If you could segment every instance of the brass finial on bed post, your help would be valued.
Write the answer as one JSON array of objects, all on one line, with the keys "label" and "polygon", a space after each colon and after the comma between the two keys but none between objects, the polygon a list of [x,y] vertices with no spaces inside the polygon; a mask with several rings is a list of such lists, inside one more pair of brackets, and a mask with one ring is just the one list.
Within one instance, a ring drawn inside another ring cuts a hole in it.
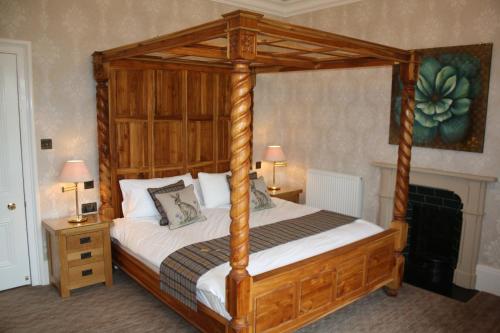
[{"label": "brass finial on bed post", "polygon": [[396,174],[396,182],[393,213],[393,220],[391,223],[391,228],[397,230],[395,249],[395,257],[396,263],[393,274],[394,278],[393,282],[387,285],[385,289],[386,293],[392,296],[396,296],[401,285],[404,271],[404,257],[402,253],[406,246],[407,240],[408,227],[406,219],[408,200],[409,181],[413,132],[415,101],[415,85],[418,79],[419,61],[419,55],[413,50],[409,62],[400,65],[400,76],[403,83],[401,123]]}]

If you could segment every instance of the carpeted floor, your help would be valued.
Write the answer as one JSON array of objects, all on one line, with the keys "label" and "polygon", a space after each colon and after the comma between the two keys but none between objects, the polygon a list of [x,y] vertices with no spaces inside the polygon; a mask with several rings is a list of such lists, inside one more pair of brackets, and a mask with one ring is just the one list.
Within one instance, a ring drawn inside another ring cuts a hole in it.
[{"label": "carpeted floor", "polygon": [[[167,307],[158,301],[123,273],[119,271],[114,271],[114,285],[111,289],[100,286],[92,286],[75,291],[69,299],[60,299],[54,287],[26,287],[0,292],[0,332],[170,332],[197,332],[191,326]],[[379,291],[303,329],[299,332],[373,332],[454,332],[500,332],[500,298],[486,293],[479,293],[467,303],[463,303],[405,284],[397,298],[387,297],[383,292]]]}]

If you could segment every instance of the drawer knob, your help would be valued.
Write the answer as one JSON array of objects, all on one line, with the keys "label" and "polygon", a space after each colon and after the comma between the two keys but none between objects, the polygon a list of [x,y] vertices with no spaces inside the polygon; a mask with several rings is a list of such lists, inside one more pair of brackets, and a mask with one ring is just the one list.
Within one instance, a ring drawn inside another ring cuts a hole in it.
[{"label": "drawer knob", "polygon": [[91,242],[91,237],[89,236],[85,237],[80,238],[80,244],[86,244]]},{"label": "drawer knob", "polygon": [[88,276],[93,274],[93,270],[91,269],[85,269],[87,270],[83,270],[81,273],[82,276]]},{"label": "drawer knob", "polygon": [[81,259],[87,259],[92,257],[92,252],[88,251],[90,252],[85,252],[81,253],[81,256],[80,254]]}]

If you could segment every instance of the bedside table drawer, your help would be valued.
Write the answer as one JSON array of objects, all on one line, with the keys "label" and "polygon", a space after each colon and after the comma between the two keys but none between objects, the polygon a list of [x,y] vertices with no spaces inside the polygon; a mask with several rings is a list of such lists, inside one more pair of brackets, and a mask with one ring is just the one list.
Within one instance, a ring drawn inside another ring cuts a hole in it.
[{"label": "bedside table drawer", "polygon": [[67,254],[67,258],[68,266],[71,267],[83,265],[103,260],[103,248],[88,249],[77,252],[72,252]]},{"label": "bedside table drawer", "polygon": [[96,283],[105,281],[104,266],[104,261],[93,263],[69,268],[69,282],[70,288],[78,288]]},{"label": "bedside table drawer", "polygon": [[73,235],[67,237],[66,247],[69,252],[76,251],[80,251],[88,249],[102,248],[102,231],[97,231],[95,232],[91,232]]}]

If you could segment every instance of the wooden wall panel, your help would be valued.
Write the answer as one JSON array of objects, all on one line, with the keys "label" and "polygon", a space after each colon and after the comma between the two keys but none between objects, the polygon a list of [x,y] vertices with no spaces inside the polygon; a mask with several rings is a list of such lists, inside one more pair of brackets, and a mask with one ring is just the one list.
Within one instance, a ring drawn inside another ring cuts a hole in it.
[{"label": "wooden wall panel", "polygon": [[213,121],[189,121],[188,126],[188,161],[189,165],[202,162],[214,161],[214,143],[215,139],[213,133]]},{"label": "wooden wall panel", "polygon": [[160,169],[156,169],[154,172],[154,177],[160,178],[167,177],[171,177],[180,175],[185,174],[185,172],[183,168],[176,168],[172,169],[166,169],[164,170]]},{"label": "wooden wall panel", "polygon": [[218,84],[219,88],[218,100],[220,101],[219,106],[219,117],[225,117],[229,120],[231,109],[231,81],[229,75],[219,75],[219,80]]},{"label": "wooden wall panel", "polygon": [[[190,172],[194,178],[197,178],[198,173],[201,172],[211,173],[216,172],[216,170],[215,163],[208,163],[206,164],[201,164],[197,166],[192,166],[188,167],[188,172]],[[228,169],[224,170],[227,171],[228,171]]]},{"label": "wooden wall panel", "polygon": [[218,141],[218,157],[217,155],[218,160],[228,161],[230,157],[230,129],[231,127],[229,119],[224,119],[219,118],[218,123],[218,135],[217,133]]},{"label": "wooden wall panel", "polygon": [[154,72],[150,70],[129,70],[125,71],[114,71],[114,78],[116,90],[114,93],[115,101],[115,106],[114,115],[116,118],[125,117],[147,118],[148,112],[152,107],[153,83]]},{"label": "wooden wall panel", "polygon": [[219,97],[218,95],[219,89],[218,84],[220,76],[224,76],[224,74],[189,71],[187,73],[187,93],[188,97],[187,101],[188,115],[190,119],[213,119],[216,113],[218,106],[218,101]]},{"label": "wooden wall panel", "polygon": [[191,172],[194,178],[200,172],[224,172],[229,170],[230,148],[230,101],[231,91],[229,73],[180,69],[124,68],[112,67],[109,86],[110,92],[110,141],[112,201],[116,216],[121,215],[121,196],[118,184],[120,178],[138,178],[167,177]]},{"label": "wooden wall panel", "polygon": [[202,115],[203,111],[204,107],[202,105],[202,73],[198,72],[188,71],[187,74],[187,92],[188,96],[187,101],[187,110],[189,117]]},{"label": "wooden wall panel", "polygon": [[116,121],[116,130],[117,158],[116,162],[119,169],[127,169],[131,168],[135,169],[140,168],[147,168],[149,164],[148,147],[148,126],[147,122],[141,121],[129,121],[121,122]]},{"label": "wooden wall panel", "polygon": [[156,119],[160,119],[164,118],[169,119],[182,119],[183,109],[182,93],[183,83],[182,75],[181,71],[158,70],[156,73],[156,90],[155,88],[156,95],[156,99],[154,117]]},{"label": "wooden wall panel", "polygon": [[218,162],[216,168],[216,172],[224,172],[230,169],[230,162],[228,161],[226,162]]},{"label": "wooden wall panel", "polygon": [[177,166],[181,167],[184,160],[182,133],[182,120],[170,120],[168,121],[155,121],[153,130],[154,164],[154,168],[170,167]]},{"label": "wooden wall panel", "polygon": [[230,127],[231,97],[231,83],[230,76],[226,75],[220,75],[218,83],[219,92],[218,99],[218,111],[217,134],[218,139],[217,146],[217,150],[218,170],[222,170],[229,167],[230,151]]}]

